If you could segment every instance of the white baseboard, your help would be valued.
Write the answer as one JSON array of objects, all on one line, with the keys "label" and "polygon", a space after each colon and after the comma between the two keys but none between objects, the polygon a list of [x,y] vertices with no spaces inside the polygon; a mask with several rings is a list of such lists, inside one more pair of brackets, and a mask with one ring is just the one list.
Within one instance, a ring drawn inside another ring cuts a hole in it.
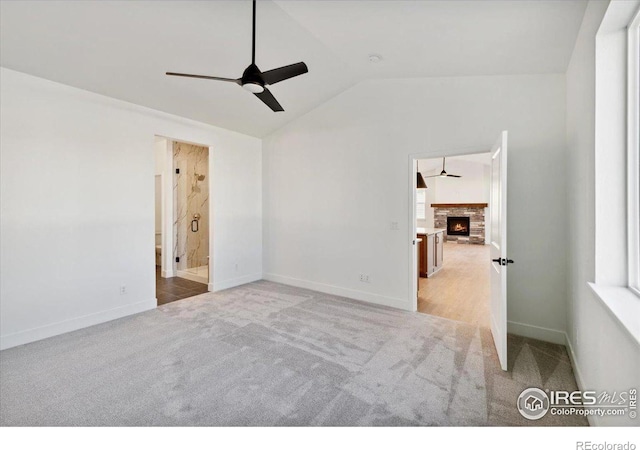
[{"label": "white baseboard", "polygon": [[305,280],[274,274],[264,274],[263,279],[284,284],[339,296],[400,309],[408,311],[412,310],[407,299],[392,298],[357,290]]},{"label": "white baseboard", "polygon": [[508,333],[530,338],[562,345],[565,345],[566,341],[566,335],[564,331],[562,331],[521,323],[509,321],[507,324],[507,329]]},{"label": "white baseboard", "polygon": [[105,322],[156,308],[157,302],[155,298],[153,299],[119,307],[63,321],[2,336],[0,336],[0,350],[2,350],[40,340]]},{"label": "white baseboard", "polygon": [[173,270],[162,270],[161,273],[161,277],[166,278],[171,278],[175,276],[175,274]]},{"label": "white baseboard", "polygon": [[[577,385],[578,389],[582,391],[587,390],[581,371],[578,365],[572,343],[569,338],[567,333],[565,333],[565,344],[570,360],[576,380]],[[594,416],[587,415],[587,419],[590,426],[598,426],[598,418]]]},{"label": "white baseboard", "polygon": [[207,278],[202,276],[191,273],[187,270],[178,270],[176,273],[177,276],[181,278],[196,282],[201,283],[207,284]]},{"label": "white baseboard", "polygon": [[257,273],[227,280],[211,283],[208,284],[209,291],[214,292],[223,290],[238,286],[260,280],[263,278],[261,273]]}]

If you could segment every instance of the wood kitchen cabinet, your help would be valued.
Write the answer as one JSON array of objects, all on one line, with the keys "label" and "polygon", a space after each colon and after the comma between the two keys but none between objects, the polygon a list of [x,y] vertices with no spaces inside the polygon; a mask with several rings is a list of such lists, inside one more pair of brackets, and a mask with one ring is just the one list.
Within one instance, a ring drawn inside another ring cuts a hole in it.
[{"label": "wood kitchen cabinet", "polygon": [[428,277],[434,274],[443,267],[443,252],[444,230],[438,229],[426,229],[424,233],[420,232],[417,233],[417,238],[422,240],[418,244],[418,271],[420,277]]},{"label": "wood kitchen cabinet", "polygon": [[427,248],[427,234],[417,234],[417,238],[421,241],[418,244],[418,267],[419,277],[427,277],[427,266],[426,262]]}]

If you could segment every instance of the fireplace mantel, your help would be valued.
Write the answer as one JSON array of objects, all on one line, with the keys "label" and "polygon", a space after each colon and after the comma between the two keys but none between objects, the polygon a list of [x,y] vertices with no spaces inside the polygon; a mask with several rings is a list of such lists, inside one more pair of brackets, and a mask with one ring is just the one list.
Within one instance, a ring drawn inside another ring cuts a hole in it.
[{"label": "fireplace mantel", "polygon": [[484,208],[488,207],[488,203],[432,203],[430,207],[439,208]]}]

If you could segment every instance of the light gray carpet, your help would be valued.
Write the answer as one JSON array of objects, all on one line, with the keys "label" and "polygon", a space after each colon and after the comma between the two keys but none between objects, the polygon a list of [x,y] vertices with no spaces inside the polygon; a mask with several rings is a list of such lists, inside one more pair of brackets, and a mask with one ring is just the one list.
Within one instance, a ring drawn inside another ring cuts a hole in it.
[{"label": "light gray carpet", "polygon": [[523,419],[516,409],[516,398],[525,387],[577,389],[565,347],[510,336],[510,372],[500,371],[489,331],[464,324],[418,313],[408,313],[269,282],[262,281],[214,294],[209,293],[162,306],[155,310],[0,352],[0,425],[109,425],[114,426],[145,425],[280,425],[587,425],[584,418],[548,416],[534,423]]}]

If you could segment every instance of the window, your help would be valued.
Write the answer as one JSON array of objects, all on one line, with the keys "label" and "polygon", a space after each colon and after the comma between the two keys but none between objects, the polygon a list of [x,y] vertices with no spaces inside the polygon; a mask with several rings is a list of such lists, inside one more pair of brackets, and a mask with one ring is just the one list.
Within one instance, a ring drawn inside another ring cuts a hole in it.
[{"label": "window", "polygon": [[416,218],[419,220],[426,220],[426,189],[418,189],[416,195]]},{"label": "window", "polygon": [[628,286],[640,295],[640,11],[635,16],[628,28],[628,74],[627,83],[628,107],[627,114],[628,118],[627,127],[628,138],[627,149],[628,209],[628,279]]},{"label": "window", "polygon": [[623,328],[627,330],[636,341],[640,342],[640,229],[640,188],[639,109],[640,105],[639,88],[640,47],[639,24],[640,0],[610,2],[596,35],[595,82],[595,241],[595,278],[590,287]]}]

